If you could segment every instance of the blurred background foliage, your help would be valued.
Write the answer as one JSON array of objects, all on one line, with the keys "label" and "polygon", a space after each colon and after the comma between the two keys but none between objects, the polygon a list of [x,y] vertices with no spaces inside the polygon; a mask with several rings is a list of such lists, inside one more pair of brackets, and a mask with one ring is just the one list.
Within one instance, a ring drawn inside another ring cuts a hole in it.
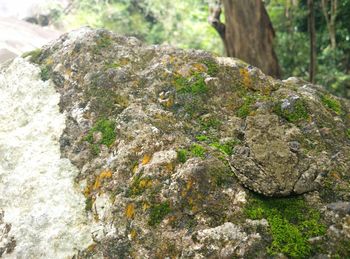
[{"label": "blurred background foliage", "polygon": [[[97,28],[105,28],[126,35],[135,36],[142,40],[151,44],[168,44],[183,48],[203,49],[224,56],[224,49],[220,37],[207,21],[209,0],[77,0],[73,0],[70,6],[64,10],[58,9],[53,10],[54,21],[56,26],[66,30],[85,25]],[[307,0],[265,0],[265,4],[276,33],[275,48],[284,78],[294,76],[308,79],[309,53],[309,38],[307,18],[308,13]],[[317,37],[317,66],[316,83],[323,85],[335,94],[349,98],[350,93],[350,0],[339,0],[336,19],[336,48],[331,47],[326,20],[321,5],[321,0],[315,0],[316,29]]]},{"label": "blurred background foliage", "polygon": [[79,0],[72,3],[71,11],[67,14],[57,11],[56,23],[66,29],[70,29],[85,25],[97,28],[105,28],[125,35],[134,36],[142,40],[152,44],[160,44],[164,43],[176,46],[182,48],[187,48],[202,49],[214,52],[221,55],[223,51],[223,47],[221,41],[216,32],[207,22],[208,12],[208,1],[204,0],[188,0],[184,1],[178,0]]}]

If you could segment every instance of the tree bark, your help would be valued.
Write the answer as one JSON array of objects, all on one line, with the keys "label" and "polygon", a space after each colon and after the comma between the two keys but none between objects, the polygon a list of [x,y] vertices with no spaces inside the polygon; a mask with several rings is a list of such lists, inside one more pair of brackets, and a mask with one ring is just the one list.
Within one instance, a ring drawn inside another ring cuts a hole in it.
[{"label": "tree bark", "polygon": [[314,5],[314,1],[313,0],[309,0],[307,1],[308,7],[308,26],[310,38],[310,55],[309,76],[309,80],[311,83],[315,83],[316,67],[317,57],[316,40],[315,19]]},{"label": "tree bark", "polygon": [[336,0],[330,0],[330,10],[328,10],[328,4],[329,0],[322,0],[321,3],[322,9],[326,22],[329,35],[330,39],[330,45],[332,49],[335,49],[336,47],[336,19],[338,7],[338,1]]},{"label": "tree bark", "polygon": [[264,4],[261,0],[222,0],[221,4],[223,4],[225,15],[225,25],[220,20],[221,10],[220,0],[215,0],[215,8],[210,8],[211,14],[209,18],[209,21],[219,34],[223,41],[227,56],[239,58],[259,68],[265,73],[276,77],[280,77],[281,73],[277,58],[273,48],[273,43],[275,35],[272,25],[266,10]]}]

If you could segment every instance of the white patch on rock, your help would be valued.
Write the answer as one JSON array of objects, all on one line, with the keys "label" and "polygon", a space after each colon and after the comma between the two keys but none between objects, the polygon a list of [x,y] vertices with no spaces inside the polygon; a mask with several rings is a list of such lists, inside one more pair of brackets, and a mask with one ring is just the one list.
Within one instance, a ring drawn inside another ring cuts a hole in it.
[{"label": "white patch on rock", "polygon": [[58,104],[60,96],[56,93],[51,81],[42,82],[39,78],[40,69],[20,58],[16,58],[12,64],[0,73],[0,207],[5,213],[4,221],[11,224],[11,230],[9,234],[15,238],[16,246],[13,253],[4,255],[5,258],[71,258],[77,251],[85,248],[92,243],[91,234],[91,229],[87,224],[87,216],[84,209],[85,199],[73,182],[78,170],[68,160],[60,157],[59,139],[65,127],[65,116],[59,112]]}]

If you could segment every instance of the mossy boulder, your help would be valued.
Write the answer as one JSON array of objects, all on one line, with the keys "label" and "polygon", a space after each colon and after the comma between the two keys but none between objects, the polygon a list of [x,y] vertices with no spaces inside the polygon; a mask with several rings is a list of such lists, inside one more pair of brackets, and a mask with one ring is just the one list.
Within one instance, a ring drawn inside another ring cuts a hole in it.
[{"label": "mossy boulder", "polygon": [[[319,212],[314,218],[310,206],[317,210],[327,203],[345,199],[350,169],[350,102],[331,95],[322,88],[297,79],[277,80],[265,75],[258,69],[236,59],[216,57],[207,52],[195,50],[186,51],[166,46],[147,46],[135,38],[123,37],[107,31],[83,28],[66,34],[26,59],[48,69],[44,79],[55,85],[55,89],[61,96],[59,109],[67,115],[66,128],[60,140],[62,156],[69,159],[80,170],[75,182],[85,184],[84,194],[87,200],[87,212],[105,228],[95,238],[96,243],[79,254],[84,257],[92,256],[110,258],[251,258],[282,254],[293,257],[300,257],[325,253],[311,247],[310,239],[325,235],[325,228],[333,224],[333,217],[323,219]],[[301,195],[300,200],[281,203],[303,209],[307,213],[305,221],[324,220],[320,229],[311,233],[303,223],[283,216],[284,211],[275,200],[259,201],[250,197],[252,192],[274,197]],[[293,233],[297,233],[302,251],[298,253],[294,248],[282,248],[284,242],[293,247]],[[287,222],[288,236],[276,241],[275,233],[280,234],[285,230],[276,226]],[[336,239],[328,235],[323,241]],[[245,214],[249,210],[259,215]]]}]

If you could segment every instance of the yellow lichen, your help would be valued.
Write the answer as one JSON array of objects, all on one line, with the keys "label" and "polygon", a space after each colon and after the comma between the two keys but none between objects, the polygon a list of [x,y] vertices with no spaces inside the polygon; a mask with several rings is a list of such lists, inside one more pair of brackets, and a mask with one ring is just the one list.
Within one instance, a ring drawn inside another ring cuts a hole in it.
[{"label": "yellow lichen", "polygon": [[341,178],[339,174],[337,173],[339,172],[333,171],[332,171],[330,175],[334,178],[338,180],[342,179]]},{"label": "yellow lichen", "polygon": [[242,78],[243,85],[247,88],[251,88],[252,86],[252,81],[249,74],[248,70],[244,68],[240,68],[239,70],[241,78]]},{"label": "yellow lichen", "polygon": [[122,66],[124,66],[128,64],[129,62],[130,64],[130,60],[127,58],[121,58],[118,63]]},{"label": "yellow lichen", "polygon": [[132,170],[132,173],[135,174],[137,172],[138,168],[138,164],[135,164]]},{"label": "yellow lichen", "polygon": [[149,209],[150,208],[150,204],[149,203],[145,201],[144,203],[143,201],[142,207],[143,211],[145,211]]},{"label": "yellow lichen", "polygon": [[49,57],[50,58],[47,58],[45,63],[47,64],[45,65],[49,65],[49,66],[53,64],[54,62],[53,58]]},{"label": "yellow lichen", "polygon": [[191,180],[189,180],[186,185],[186,191],[188,191],[192,188],[193,184],[193,181]]},{"label": "yellow lichen", "polygon": [[97,245],[96,244],[92,244],[88,246],[86,250],[91,253],[92,252],[94,251]]},{"label": "yellow lichen", "polygon": [[128,219],[130,219],[134,218],[135,212],[135,205],[132,203],[131,203],[127,205],[125,210],[125,214]]},{"label": "yellow lichen", "polygon": [[105,170],[103,171],[96,177],[95,182],[93,186],[93,190],[98,190],[101,186],[101,184],[102,180],[107,179],[112,177],[112,171],[110,170]]},{"label": "yellow lichen", "polygon": [[148,188],[152,186],[152,180],[150,179],[142,179],[141,181],[140,179],[139,186],[141,188]]},{"label": "yellow lichen", "polygon": [[135,229],[133,229],[130,231],[130,235],[131,239],[135,239],[137,235],[137,233]]},{"label": "yellow lichen", "polygon": [[95,180],[95,182],[93,186],[93,189],[96,190],[100,188],[101,184],[100,178],[98,175]]},{"label": "yellow lichen", "polygon": [[169,97],[165,103],[166,108],[169,108],[173,106],[174,104],[174,98],[173,97]]},{"label": "yellow lichen", "polygon": [[145,154],[142,160],[142,165],[145,165],[149,163],[152,157],[151,155],[147,154]]},{"label": "yellow lichen", "polygon": [[89,185],[88,185],[85,187],[83,192],[85,197],[87,197],[91,194],[92,188],[91,184]]},{"label": "yellow lichen", "polygon": [[167,163],[165,167],[168,172],[172,172],[174,168],[174,167],[173,163]]},{"label": "yellow lichen", "polygon": [[112,171],[110,170],[104,170],[106,171],[102,171],[100,175],[100,179],[111,178],[112,176]]},{"label": "yellow lichen", "polygon": [[194,65],[193,63],[192,70],[195,72],[205,72],[207,70],[206,66],[200,63],[195,63]]}]

